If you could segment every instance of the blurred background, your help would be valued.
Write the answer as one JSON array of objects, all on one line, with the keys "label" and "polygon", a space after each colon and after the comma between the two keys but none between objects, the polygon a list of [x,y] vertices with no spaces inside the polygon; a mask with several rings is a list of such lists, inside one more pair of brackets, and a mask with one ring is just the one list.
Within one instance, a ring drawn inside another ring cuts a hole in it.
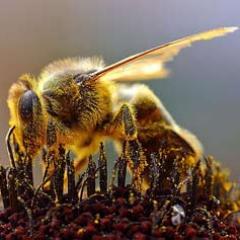
[{"label": "blurred background", "polygon": [[[8,1],[0,0],[0,142],[0,161],[6,163],[7,157],[4,139],[7,131],[9,114],[6,102],[9,87],[23,73],[29,72],[37,75],[41,68],[51,61],[64,57],[102,55],[107,63],[112,63],[129,55],[184,36],[213,28],[225,26],[240,25],[240,19],[239,14],[240,4],[239,0],[207,0],[197,1],[187,0],[183,1],[175,0],[130,0],[113,1],[109,0],[92,0],[86,1],[66,0],[44,0],[40,1],[24,0],[16,0]],[[240,107],[240,72],[240,32],[213,41],[196,43],[193,47],[183,50],[179,56],[167,66],[172,69],[173,74],[167,80],[146,82],[162,100],[179,124],[194,132],[202,142],[207,154],[212,154],[231,170],[233,179],[237,180],[239,176],[240,164]]]}]

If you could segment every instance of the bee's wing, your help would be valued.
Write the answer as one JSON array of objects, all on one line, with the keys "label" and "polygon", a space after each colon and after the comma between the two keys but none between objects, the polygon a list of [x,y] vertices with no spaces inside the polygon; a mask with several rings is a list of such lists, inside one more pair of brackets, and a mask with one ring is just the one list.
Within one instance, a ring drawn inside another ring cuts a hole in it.
[{"label": "bee's wing", "polygon": [[97,72],[93,75],[97,78],[101,77],[105,79],[117,81],[128,81],[133,80],[133,81],[153,79],[162,78],[168,76],[168,71],[164,64],[169,61],[173,59],[183,48],[188,47],[194,42],[204,40],[209,40],[213,38],[222,36],[235,31],[239,28],[235,27],[228,27],[226,28],[222,28],[214,29],[209,31],[196,34],[162,45],[156,47],[137,54],[124,59]]}]

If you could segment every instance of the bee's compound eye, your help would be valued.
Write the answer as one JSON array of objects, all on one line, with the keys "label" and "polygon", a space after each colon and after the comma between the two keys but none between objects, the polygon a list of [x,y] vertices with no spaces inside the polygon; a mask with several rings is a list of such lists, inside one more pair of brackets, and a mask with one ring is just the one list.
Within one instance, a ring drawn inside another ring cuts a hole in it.
[{"label": "bee's compound eye", "polygon": [[22,95],[19,101],[19,111],[21,118],[26,120],[32,117],[34,109],[35,106],[39,104],[38,98],[36,94],[33,91],[29,90]]}]

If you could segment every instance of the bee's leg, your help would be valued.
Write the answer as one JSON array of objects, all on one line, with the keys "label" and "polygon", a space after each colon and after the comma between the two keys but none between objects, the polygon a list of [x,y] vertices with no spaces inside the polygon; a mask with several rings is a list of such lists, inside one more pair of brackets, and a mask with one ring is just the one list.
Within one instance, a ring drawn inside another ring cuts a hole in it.
[{"label": "bee's leg", "polygon": [[112,122],[109,130],[111,131],[113,135],[115,134],[119,135],[116,137],[126,140],[130,141],[131,140],[136,140],[137,138],[137,129],[136,127],[134,114],[132,109],[130,105],[126,104],[123,104]]},{"label": "bee's leg", "polygon": [[[53,119],[49,119],[47,129],[46,138],[47,152],[47,156],[45,157],[45,161],[43,165],[44,170],[47,166],[47,173],[48,177],[54,176],[56,168],[61,168],[61,161],[64,160],[63,164],[65,165],[64,168],[65,169],[64,174],[64,191],[66,191],[67,187],[67,181],[66,164],[65,160],[67,153],[69,150],[76,154],[76,157],[73,162],[75,172],[78,173],[87,165],[89,155],[93,152],[94,152],[94,147],[88,146],[83,147],[83,146],[78,147],[77,144],[72,148],[69,146],[65,146],[61,141],[64,137],[65,136],[61,136],[62,132],[61,128],[59,126]],[[48,188],[50,187],[50,181],[44,186]],[[97,143],[96,150],[98,146],[98,144]],[[89,142],[90,146],[91,142]]]},{"label": "bee's leg", "polygon": [[[65,149],[65,146],[61,144],[60,140],[59,132],[62,132],[61,131],[58,127],[58,126],[53,119],[49,119],[47,129],[46,138],[47,152],[46,161],[43,166],[45,170],[47,166],[47,176],[51,178],[55,173],[55,169],[62,166],[61,165],[61,160],[66,157],[66,150],[68,151],[69,149]],[[79,159],[78,155],[76,161],[74,158],[74,169],[76,173],[80,172],[86,165],[88,160],[88,156],[84,157],[82,155]],[[65,170],[64,172],[64,191],[66,191],[67,187],[67,175]],[[51,181],[50,181],[43,187],[47,188],[54,187],[49,185],[53,181]],[[59,166],[56,165],[60,164]],[[62,163],[65,164],[65,162]]]},{"label": "bee's leg", "polygon": [[[46,144],[46,148],[44,151],[42,165],[42,171],[43,169],[45,179],[49,179],[48,180],[44,186],[45,189],[53,188],[52,181],[56,169],[56,165],[61,164],[61,159],[64,159],[65,155],[65,153],[63,147],[62,149],[62,145],[59,144],[58,135],[58,131],[59,131],[53,119],[49,118],[48,121],[46,131],[46,141],[45,139]],[[62,157],[60,154],[64,154]]]},{"label": "bee's leg", "polygon": [[132,107],[128,104],[123,104],[111,123],[108,129],[111,137],[112,136],[118,141],[122,142],[122,149],[125,144],[125,148],[121,150],[126,152],[129,159],[129,167],[132,172],[136,178],[134,181],[137,187],[141,187],[141,174],[143,173],[146,163],[141,144],[138,140],[138,136],[137,129],[134,112]]}]

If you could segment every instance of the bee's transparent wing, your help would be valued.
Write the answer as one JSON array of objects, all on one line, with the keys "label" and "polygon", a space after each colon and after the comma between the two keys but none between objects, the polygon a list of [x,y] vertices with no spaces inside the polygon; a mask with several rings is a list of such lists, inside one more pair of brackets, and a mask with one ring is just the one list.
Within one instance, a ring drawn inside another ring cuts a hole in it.
[{"label": "bee's transparent wing", "polygon": [[204,40],[208,40],[228,34],[233,32],[237,30],[237,27],[227,27],[223,28],[214,29],[209,31],[196,34],[162,45],[156,47],[129,57],[122,60],[101,70],[94,74],[95,77],[99,78],[99,77],[110,80],[119,81],[133,81],[163,78],[167,76],[169,72],[165,66],[165,63],[173,59],[183,48],[188,47],[194,42]]}]

